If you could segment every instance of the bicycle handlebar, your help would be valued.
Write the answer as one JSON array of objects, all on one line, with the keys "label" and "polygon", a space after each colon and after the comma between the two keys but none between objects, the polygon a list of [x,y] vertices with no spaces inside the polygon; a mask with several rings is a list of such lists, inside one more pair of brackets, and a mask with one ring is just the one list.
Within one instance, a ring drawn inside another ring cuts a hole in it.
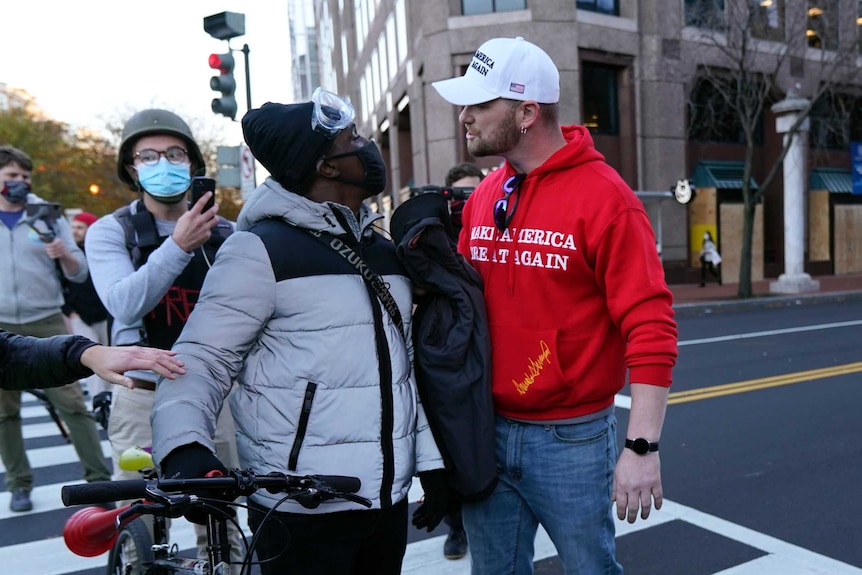
[{"label": "bicycle handlebar", "polygon": [[137,499],[145,497],[147,484],[146,480],[141,479],[133,480],[111,481],[100,481],[76,485],[66,485],[61,488],[61,498],[65,506],[70,506],[84,504],[98,504],[118,501],[128,499]]},{"label": "bicycle handlebar", "polygon": [[227,476],[184,479],[144,479],[96,482],[62,486],[61,497],[65,506],[106,503],[127,499],[144,499],[148,501],[164,501],[159,492],[176,492],[190,494],[205,491],[214,491],[214,497],[230,501],[242,495],[249,495],[260,489],[265,489],[271,493],[285,492],[293,495],[303,506],[308,507],[315,502],[319,504],[322,500],[337,498],[349,500],[370,508],[370,501],[354,494],[360,490],[361,482],[358,477],[326,475],[310,475],[304,476],[275,473],[256,475],[250,470],[231,470]]}]

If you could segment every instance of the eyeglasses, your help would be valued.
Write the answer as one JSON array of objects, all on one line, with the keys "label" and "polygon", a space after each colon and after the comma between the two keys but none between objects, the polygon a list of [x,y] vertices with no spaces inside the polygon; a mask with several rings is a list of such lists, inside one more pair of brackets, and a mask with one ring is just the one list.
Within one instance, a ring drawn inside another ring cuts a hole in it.
[{"label": "eyeglasses", "polygon": [[144,149],[134,155],[134,158],[139,159],[144,165],[153,165],[157,164],[161,156],[165,157],[170,164],[180,164],[188,162],[188,155],[186,150],[177,146],[173,146],[164,151],[159,151],[151,149]]},{"label": "eyeglasses", "polygon": [[495,226],[501,231],[505,231],[508,227],[514,215],[518,200],[519,194],[516,194],[512,207],[511,212],[508,211],[509,203],[509,199],[512,193],[520,189],[520,185],[525,178],[527,174],[514,174],[505,181],[501,186],[505,195],[494,203],[493,210],[493,215]]},{"label": "eyeglasses", "polygon": [[312,95],[313,108],[312,117],[312,127],[315,131],[320,132],[328,136],[333,137],[352,124],[355,118],[355,110],[352,104],[347,99],[318,87]]}]

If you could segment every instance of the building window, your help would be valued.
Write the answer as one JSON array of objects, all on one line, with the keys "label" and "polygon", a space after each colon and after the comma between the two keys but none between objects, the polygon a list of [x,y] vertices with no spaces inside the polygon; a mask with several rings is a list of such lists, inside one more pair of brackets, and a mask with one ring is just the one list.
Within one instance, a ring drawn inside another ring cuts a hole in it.
[{"label": "building window", "polygon": [[577,0],[577,8],[579,9],[596,12],[618,16],[619,14],[619,4],[618,0]]},{"label": "building window", "polygon": [[784,0],[750,0],[749,4],[750,14],[751,32],[753,37],[780,42],[784,40],[784,18],[785,4]]},{"label": "building window", "polygon": [[526,0],[462,0],[462,14],[467,15],[482,14],[494,12],[498,12],[520,10],[526,9]]},{"label": "building window", "polygon": [[[737,80],[731,76],[725,77],[718,76],[715,72],[710,72],[707,77],[698,79],[692,90],[689,101],[689,139],[694,141],[733,144],[746,144],[746,139],[740,114],[729,102],[737,100],[736,96],[740,91]],[[753,137],[755,145],[763,145],[763,115],[761,114],[753,128]],[[744,93],[760,93],[756,88],[743,90]]]},{"label": "building window", "polygon": [[722,30],[726,27],[725,12],[725,0],[685,0],[685,25],[700,28],[718,30]]},{"label": "building window", "polygon": [[811,140],[813,148],[823,150],[833,149],[838,150],[848,150],[851,142],[862,140],[862,96],[826,92],[812,107],[810,115],[810,126]]},{"label": "building window", "polygon": [[395,7],[396,13],[397,44],[398,50],[398,59],[399,63],[403,63],[407,59],[408,43],[407,37],[408,35],[406,13],[405,0],[397,0]]},{"label": "building window", "polygon": [[582,62],[583,119],[583,124],[589,129],[592,134],[613,135],[619,135],[619,97],[618,93],[619,75],[619,68],[611,66],[587,62]]},{"label": "building window", "polygon": [[388,66],[390,77],[390,84],[398,72],[398,62],[396,42],[395,21],[394,17],[391,14],[387,20],[385,33],[386,39],[388,62]]},{"label": "building window", "polygon": [[806,32],[807,40],[810,47],[828,50],[835,50],[838,46],[838,19],[839,11],[838,0],[808,0],[808,26]]},{"label": "building window", "polygon": [[857,7],[857,16],[856,20],[857,28],[857,45],[862,52],[862,0],[858,0]]},{"label": "building window", "polygon": [[363,16],[364,8],[363,0],[357,0],[354,6],[354,22],[356,26],[356,32],[357,54],[361,54],[364,47],[364,43],[367,31],[365,27],[365,20]]}]

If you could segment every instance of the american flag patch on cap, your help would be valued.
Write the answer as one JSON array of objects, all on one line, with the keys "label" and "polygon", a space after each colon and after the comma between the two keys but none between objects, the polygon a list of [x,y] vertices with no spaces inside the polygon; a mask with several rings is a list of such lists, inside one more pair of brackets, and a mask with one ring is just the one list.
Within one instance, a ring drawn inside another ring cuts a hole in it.
[{"label": "american flag patch on cap", "polygon": [[525,90],[525,86],[522,84],[514,83],[510,83],[509,90],[511,92],[520,93],[518,94],[523,94]]}]

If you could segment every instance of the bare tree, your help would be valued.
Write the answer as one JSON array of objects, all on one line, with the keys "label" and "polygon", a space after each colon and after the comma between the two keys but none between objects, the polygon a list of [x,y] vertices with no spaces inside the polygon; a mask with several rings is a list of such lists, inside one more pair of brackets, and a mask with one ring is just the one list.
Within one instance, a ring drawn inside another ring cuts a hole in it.
[{"label": "bare tree", "polygon": [[[856,65],[859,43],[855,28],[845,27],[843,37],[839,33],[839,0],[728,0],[726,7],[724,0],[696,0],[686,2],[686,24],[697,27],[697,70],[690,94],[690,135],[698,139],[710,139],[709,131],[719,126],[728,134],[728,124],[739,132],[737,143],[745,145],[742,190],[744,216],[738,294],[742,298],[752,297],[752,247],[756,205],[773,182],[793,141],[817,104],[860,83],[862,73]],[[770,163],[766,175],[756,188],[752,188],[752,171],[766,108],[782,97],[805,97],[810,102],[798,115],[785,137],[780,153]],[[833,121],[842,122],[840,114],[834,116]]]}]

